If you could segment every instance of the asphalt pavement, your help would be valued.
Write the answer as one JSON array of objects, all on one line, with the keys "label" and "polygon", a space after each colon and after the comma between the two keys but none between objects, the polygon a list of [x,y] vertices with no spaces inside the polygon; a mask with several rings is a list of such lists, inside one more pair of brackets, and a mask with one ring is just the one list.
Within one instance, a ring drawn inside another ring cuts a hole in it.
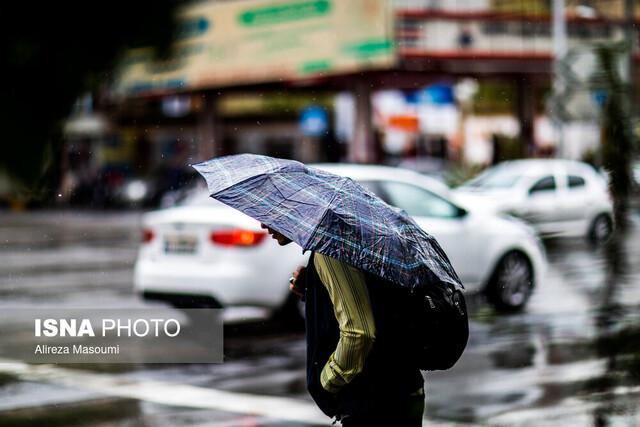
[{"label": "asphalt pavement", "polygon": [[[498,316],[480,297],[468,296],[471,310],[471,334],[468,348],[459,363],[450,371],[425,373],[427,398],[425,425],[557,426],[640,425],[640,216],[635,214],[631,229],[616,246],[593,246],[580,239],[553,239],[545,241],[549,265],[542,286],[536,290],[525,312]],[[19,360],[0,360],[0,425],[191,426],[308,426],[332,424],[316,408],[304,388],[304,332],[263,318],[250,311],[237,311],[229,316],[246,321],[225,326],[225,363],[218,364],[96,365],[29,364]],[[0,308],[148,307],[132,294],[132,270],[138,245],[140,212],[59,211],[0,212]],[[5,314],[11,310],[0,310],[2,324],[11,323]]]}]

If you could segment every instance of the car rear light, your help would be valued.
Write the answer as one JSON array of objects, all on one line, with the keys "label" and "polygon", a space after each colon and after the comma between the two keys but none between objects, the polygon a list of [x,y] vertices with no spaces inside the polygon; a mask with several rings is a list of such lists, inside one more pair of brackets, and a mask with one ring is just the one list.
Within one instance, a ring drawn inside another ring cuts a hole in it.
[{"label": "car rear light", "polygon": [[233,229],[229,230],[218,230],[211,232],[210,239],[213,243],[228,246],[251,246],[259,244],[267,236],[267,232],[256,232],[248,230],[238,229]]},{"label": "car rear light", "polygon": [[155,233],[150,229],[143,229],[141,239],[142,243],[149,243],[154,239],[155,235]]}]

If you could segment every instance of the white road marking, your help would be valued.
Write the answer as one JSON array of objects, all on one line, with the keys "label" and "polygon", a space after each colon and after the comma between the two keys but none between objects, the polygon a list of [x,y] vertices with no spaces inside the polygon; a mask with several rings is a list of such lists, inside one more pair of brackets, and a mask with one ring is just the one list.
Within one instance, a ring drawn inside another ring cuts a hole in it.
[{"label": "white road marking", "polygon": [[0,359],[0,372],[15,376],[20,380],[48,383],[78,389],[97,392],[116,397],[129,398],[160,404],[202,409],[215,409],[235,413],[252,415],[294,422],[326,424],[329,418],[322,414],[314,403],[291,398],[257,395],[231,392],[176,383],[163,382],[145,379],[133,379],[114,374],[96,373],[87,371],[58,367],[50,364],[34,365],[14,360]]}]

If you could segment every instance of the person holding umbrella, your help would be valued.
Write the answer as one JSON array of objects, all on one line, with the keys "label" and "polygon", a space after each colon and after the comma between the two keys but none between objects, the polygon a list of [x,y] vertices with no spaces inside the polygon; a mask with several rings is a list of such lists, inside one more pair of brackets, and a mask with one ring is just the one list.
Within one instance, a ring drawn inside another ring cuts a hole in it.
[{"label": "person holding umbrella", "polygon": [[249,154],[218,158],[192,166],[205,177],[212,197],[258,220],[281,246],[294,242],[312,253],[307,266],[298,268],[290,280],[290,289],[304,297],[307,340],[307,388],[317,405],[325,414],[346,426],[374,425],[421,426],[424,408],[423,376],[406,350],[411,336],[406,314],[410,294],[413,290],[439,283],[462,286],[451,264],[435,239],[424,231],[403,211],[388,205],[372,193],[350,179],[306,166],[299,162]]},{"label": "person holding umbrella", "polygon": [[[308,267],[300,266],[293,274],[290,283],[291,290],[305,300],[308,350],[307,367],[308,390],[324,413],[337,419],[345,426],[395,425],[400,426],[421,426],[424,409],[423,377],[418,369],[406,365],[399,347],[391,345],[393,341],[386,334],[402,334],[402,325],[393,331],[394,318],[390,318],[389,308],[401,307],[403,295],[373,276],[342,261],[317,253],[313,253]],[[270,234],[282,246],[289,244],[291,240],[263,224]],[[371,298],[376,298],[375,305],[381,309],[374,314]],[[381,341],[377,340],[378,331],[376,325],[384,331]]]}]

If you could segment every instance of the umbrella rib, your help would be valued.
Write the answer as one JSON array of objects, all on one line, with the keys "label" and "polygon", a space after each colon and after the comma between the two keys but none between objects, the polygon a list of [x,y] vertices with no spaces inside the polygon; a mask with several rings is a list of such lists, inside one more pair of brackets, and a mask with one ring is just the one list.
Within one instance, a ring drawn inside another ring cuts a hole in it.
[{"label": "umbrella rib", "polygon": [[223,192],[227,191],[232,188],[237,187],[239,187],[256,178],[256,176],[250,176],[241,181],[236,182],[225,187],[220,189],[214,193],[210,194],[210,197],[215,198]]},{"label": "umbrella rib", "polygon": [[[345,187],[349,179],[350,178],[341,177],[341,185],[334,191],[330,200],[326,204],[324,208],[324,212],[318,223],[319,224],[324,223],[330,211],[329,207],[331,206],[333,202],[337,199],[339,195],[341,190]],[[304,250],[314,250],[309,246],[310,242],[320,240],[317,237],[319,233],[319,227],[316,227],[306,243],[303,247]],[[319,252],[329,256],[330,254]]]}]

